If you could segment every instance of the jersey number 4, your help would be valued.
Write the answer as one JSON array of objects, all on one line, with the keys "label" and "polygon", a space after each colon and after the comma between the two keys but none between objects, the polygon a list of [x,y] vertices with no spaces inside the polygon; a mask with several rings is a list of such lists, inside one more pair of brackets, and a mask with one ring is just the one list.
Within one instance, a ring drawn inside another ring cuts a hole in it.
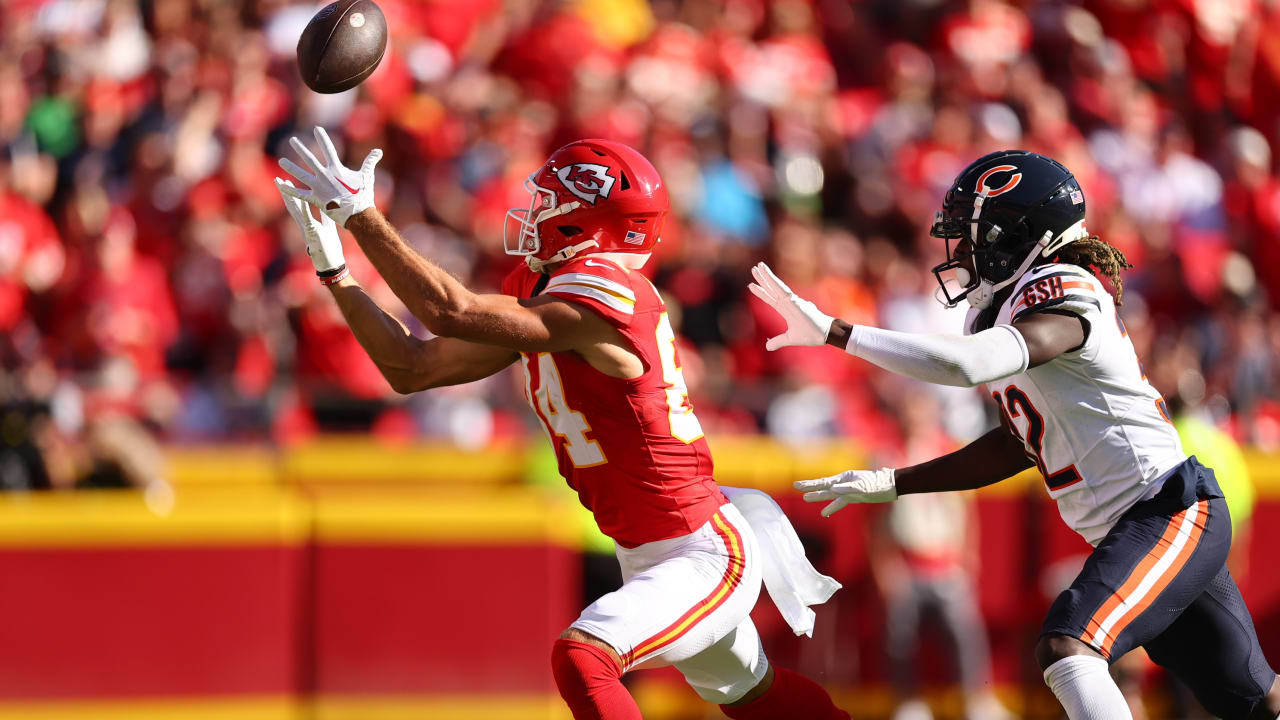
[{"label": "jersey number 4", "polygon": [[[1027,395],[1016,386],[1010,385],[1005,389],[1004,398],[999,391],[992,394],[1001,412],[1006,418],[1009,429],[1031,451],[1027,454],[1035,463],[1042,475],[1049,490],[1053,491],[1065,488],[1078,482],[1082,479],[1074,465],[1050,473],[1043,458],[1043,441],[1045,426],[1042,415],[1035,409]],[[1027,430],[1025,436],[1020,433],[1014,419],[1025,418],[1027,422]]]},{"label": "jersey number 4", "polygon": [[[562,379],[551,353],[538,353],[536,357],[539,381],[537,388],[533,387],[532,376],[526,367],[526,388],[532,398],[548,432],[564,439],[566,451],[575,467],[581,468],[604,464],[607,460],[598,442],[586,436],[591,426],[582,413],[572,409],[565,398]],[[656,328],[656,338],[664,383],[668,386],[665,392],[672,437],[686,443],[691,443],[703,437],[703,431],[689,401],[687,386],[676,357],[675,335],[666,313],[662,313]]]}]

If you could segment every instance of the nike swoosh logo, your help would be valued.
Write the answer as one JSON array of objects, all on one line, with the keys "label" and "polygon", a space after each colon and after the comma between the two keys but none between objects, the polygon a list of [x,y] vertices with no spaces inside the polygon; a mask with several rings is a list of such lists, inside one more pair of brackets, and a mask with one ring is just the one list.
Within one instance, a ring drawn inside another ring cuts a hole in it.
[{"label": "nike swoosh logo", "polygon": [[612,267],[611,265],[603,263],[595,262],[589,259],[584,262],[584,265],[604,268],[611,269]]},{"label": "nike swoosh logo", "polygon": [[359,190],[355,189],[348,185],[339,178],[338,179],[335,175],[335,179],[338,183],[352,194],[354,195],[359,193]]}]

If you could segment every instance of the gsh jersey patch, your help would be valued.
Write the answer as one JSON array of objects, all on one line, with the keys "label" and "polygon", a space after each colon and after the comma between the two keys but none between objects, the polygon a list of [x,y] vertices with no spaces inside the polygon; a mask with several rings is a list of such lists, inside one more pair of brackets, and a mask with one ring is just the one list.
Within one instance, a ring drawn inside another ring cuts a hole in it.
[{"label": "gsh jersey patch", "polygon": [[577,163],[572,165],[557,169],[555,173],[565,187],[573,194],[589,204],[594,205],[598,198],[608,198],[615,183],[615,178],[609,175],[609,167],[603,165],[590,163]]}]

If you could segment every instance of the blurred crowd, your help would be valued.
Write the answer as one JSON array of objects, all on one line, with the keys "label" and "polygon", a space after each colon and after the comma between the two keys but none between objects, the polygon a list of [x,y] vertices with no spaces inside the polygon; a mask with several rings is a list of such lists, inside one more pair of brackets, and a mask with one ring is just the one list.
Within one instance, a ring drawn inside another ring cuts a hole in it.
[{"label": "blurred crowd", "polygon": [[[930,268],[944,253],[926,229],[958,170],[991,149],[1022,148],[1054,156],[1074,171],[1087,195],[1089,229],[1121,248],[1135,267],[1124,281],[1124,319],[1157,386],[1173,400],[1250,444],[1280,445],[1275,360],[1280,350],[1280,189],[1272,150],[1280,141],[1280,7],[1272,0],[1082,0],[1076,3],[955,0],[379,0],[392,32],[388,54],[370,80],[348,93],[320,96],[303,87],[294,64],[296,39],[318,5],[269,0],[8,0],[0,5],[0,404],[8,447],[47,448],[88,437],[103,425],[181,442],[253,439],[289,442],[327,431],[369,431],[387,437],[439,437],[470,446],[533,432],[514,374],[407,399],[394,395],[360,349],[314,274],[271,181],[289,136],[326,126],[350,165],[381,146],[377,200],[409,243],[477,289],[492,290],[517,260],[501,254],[505,209],[529,205],[521,182],[558,145],[579,137],[613,138],[643,150],[665,176],[674,206],[650,271],[678,321],[684,369],[700,418],[710,434],[765,432],[790,440],[847,434],[887,462],[960,443],[986,430],[990,419],[977,391],[921,389],[830,350],[763,350],[779,321],[745,292],[750,264],[765,259],[800,293],[847,320],[906,330],[959,332],[963,311],[938,307]],[[348,241],[353,274],[378,298],[415,325]]]}]

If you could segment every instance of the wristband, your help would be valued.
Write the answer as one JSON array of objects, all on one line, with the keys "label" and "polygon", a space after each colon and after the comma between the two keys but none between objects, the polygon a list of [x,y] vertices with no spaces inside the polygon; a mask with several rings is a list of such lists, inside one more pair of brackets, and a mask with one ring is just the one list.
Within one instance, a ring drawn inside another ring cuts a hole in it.
[{"label": "wristband", "polygon": [[327,271],[316,271],[322,285],[328,286],[336,284],[348,277],[350,273],[345,263],[338,267]]}]

